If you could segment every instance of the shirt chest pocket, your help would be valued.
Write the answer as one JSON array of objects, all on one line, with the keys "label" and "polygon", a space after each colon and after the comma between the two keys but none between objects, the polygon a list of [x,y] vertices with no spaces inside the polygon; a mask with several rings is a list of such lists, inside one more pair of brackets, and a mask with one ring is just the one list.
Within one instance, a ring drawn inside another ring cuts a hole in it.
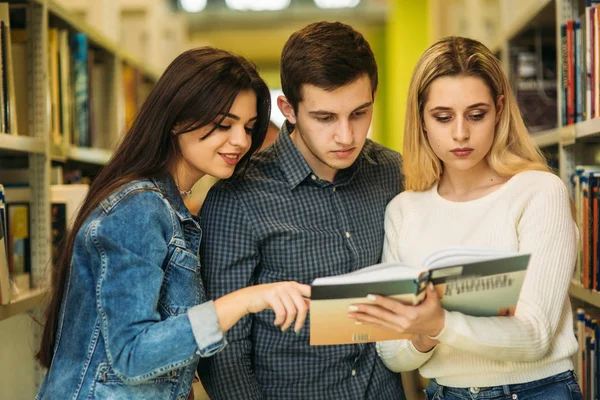
[{"label": "shirt chest pocket", "polygon": [[173,252],[165,270],[164,280],[162,289],[160,305],[168,315],[175,315],[184,313],[191,307],[200,303],[202,291],[198,256],[182,248],[177,247]]}]

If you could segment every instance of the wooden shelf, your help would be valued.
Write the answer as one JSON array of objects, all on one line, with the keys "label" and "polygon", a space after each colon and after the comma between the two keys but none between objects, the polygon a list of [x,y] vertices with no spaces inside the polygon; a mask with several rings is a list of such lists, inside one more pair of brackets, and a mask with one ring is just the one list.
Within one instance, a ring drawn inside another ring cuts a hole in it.
[{"label": "wooden shelf", "polygon": [[[105,36],[104,34],[88,24],[79,17],[70,12],[54,0],[46,0],[49,13],[58,18],[75,30],[86,34],[90,43],[96,47],[102,48],[141,72],[145,76],[151,80],[156,81],[160,75],[158,72],[153,70],[147,66],[147,63],[137,59],[125,51],[113,41]],[[41,4],[45,0],[35,0]]]},{"label": "wooden shelf", "polygon": [[575,124],[576,138],[583,138],[593,136],[600,134],[600,118],[591,119],[586,121]]},{"label": "wooden shelf", "polygon": [[600,308],[600,292],[590,290],[585,288],[580,284],[575,283],[571,283],[569,289],[569,294],[573,297]]},{"label": "wooden shelf", "polygon": [[105,165],[110,159],[112,155],[112,151],[103,149],[76,147],[74,146],[69,149],[68,158],[70,160],[91,164],[100,165]]},{"label": "wooden shelf", "polygon": [[559,144],[561,136],[561,128],[554,129],[543,131],[535,133],[531,133],[531,136],[535,142],[540,148]]},{"label": "wooden shelf", "polygon": [[545,7],[554,2],[551,0],[534,0],[536,1],[531,1],[525,6],[525,10],[519,15],[517,19],[506,28],[503,32],[503,38],[507,41],[511,40],[528,27],[530,27],[532,23],[544,9]]},{"label": "wooden shelf", "polygon": [[10,304],[6,305],[0,305],[0,321],[26,312],[36,307],[41,305],[44,297],[47,292],[45,289],[33,289],[12,300]]},{"label": "wooden shelf", "polygon": [[3,152],[28,153],[45,154],[45,141],[32,137],[0,133],[0,151]]}]

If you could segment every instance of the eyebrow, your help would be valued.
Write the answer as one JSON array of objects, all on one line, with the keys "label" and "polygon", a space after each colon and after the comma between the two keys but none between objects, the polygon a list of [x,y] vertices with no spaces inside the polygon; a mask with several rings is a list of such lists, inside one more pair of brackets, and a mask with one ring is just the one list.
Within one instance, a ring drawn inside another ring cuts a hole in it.
[{"label": "eyebrow", "polygon": [[[234,114],[228,113],[226,114],[220,113],[220,115],[224,115],[225,118],[230,118],[235,120],[238,121],[240,120],[240,117]],[[257,120],[257,116],[254,116],[254,117],[248,120],[248,122],[250,122],[256,120]]]},{"label": "eyebrow", "polygon": [[[336,113],[328,111],[323,110],[319,110],[317,111],[309,111],[310,116],[311,115],[331,115]],[[374,102],[370,101],[359,106],[352,111],[353,112],[354,112],[370,107],[373,103]]]},{"label": "eyebrow", "polygon": [[[449,107],[438,106],[429,110],[430,112],[439,111],[450,111],[453,109]],[[483,106],[490,107],[490,104],[482,102],[468,106],[467,109],[471,109],[481,107]]]}]

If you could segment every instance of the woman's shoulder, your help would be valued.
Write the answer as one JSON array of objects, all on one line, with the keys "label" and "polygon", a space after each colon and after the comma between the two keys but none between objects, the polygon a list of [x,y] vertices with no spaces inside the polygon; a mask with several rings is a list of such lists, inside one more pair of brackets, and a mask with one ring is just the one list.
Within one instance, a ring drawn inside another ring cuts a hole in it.
[{"label": "woman's shoulder", "polygon": [[427,190],[423,191],[416,191],[410,190],[404,191],[399,194],[395,197],[389,202],[387,207],[388,211],[393,210],[399,211],[405,208],[411,208],[420,206],[422,207],[432,195],[432,191],[437,189],[435,184],[433,187]]},{"label": "woman's shoulder", "polygon": [[561,192],[568,193],[565,183],[556,175],[550,172],[534,170],[528,170],[515,175],[506,183],[512,187],[516,187],[521,192],[529,192],[533,194],[543,192]]},{"label": "woman's shoulder", "polygon": [[136,209],[142,210],[149,215],[163,211],[168,211],[167,205],[167,201],[164,195],[152,180],[148,179],[140,179],[127,182],[121,185],[99,204],[100,206],[107,214],[135,212]]}]

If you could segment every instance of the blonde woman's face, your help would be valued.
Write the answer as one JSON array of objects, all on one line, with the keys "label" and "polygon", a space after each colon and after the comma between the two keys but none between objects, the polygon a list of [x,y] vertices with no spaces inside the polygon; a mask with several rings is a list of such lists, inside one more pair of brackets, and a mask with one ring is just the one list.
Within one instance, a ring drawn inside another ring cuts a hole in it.
[{"label": "blonde woman's face", "polygon": [[495,129],[503,104],[502,95],[496,102],[489,89],[482,79],[474,77],[443,77],[434,80],[430,86],[427,101],[424,107],[423,116],[424,128],[431,147],[444,166],[445,171],[453,169],[464,171],[480,167],[491,148],[494,139]]}]

